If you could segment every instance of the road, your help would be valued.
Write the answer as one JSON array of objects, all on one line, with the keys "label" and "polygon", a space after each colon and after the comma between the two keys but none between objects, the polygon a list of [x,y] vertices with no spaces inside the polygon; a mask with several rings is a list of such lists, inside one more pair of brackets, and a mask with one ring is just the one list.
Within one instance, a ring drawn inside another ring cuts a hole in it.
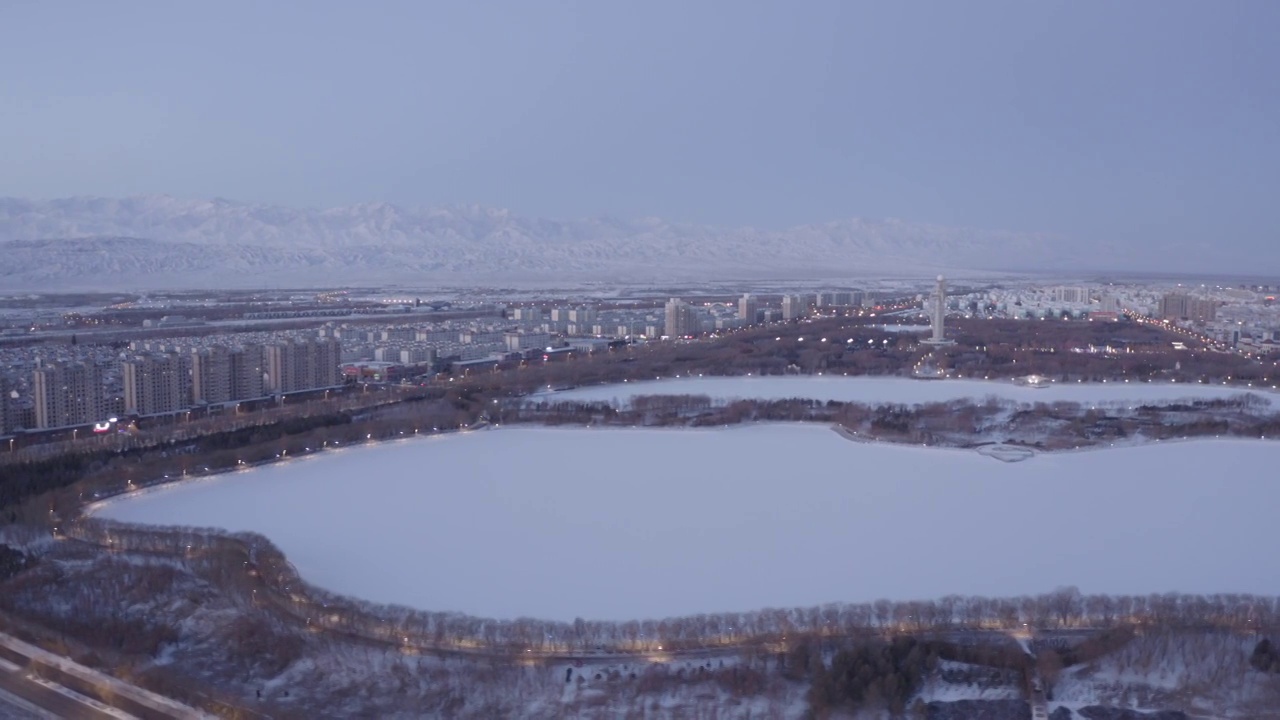
[{"label": "road", "polygon": [[59,720],[58,716],[5,691],[0,689],[0,717],[9,720]]},{"label": "road", "polygon": [[143,327],[139,325],[116,325],[62,328],[11,336],[0,337],[0,347],[46,344],[70,344],[73,336],[81,343],[89,342],[103,344],[115,341],[129,341],[150,338],[194,337],[238,333],[312,329],[329,322],[337,321],[350,325],[390,325],[402,323],[422,323],[496,316],[496,310],[465,309],[440,311],[403,313],[357,313],[352,315],[246,319],[236,318],[211,321],[205,324]]},{"label": "road", "polygon": [[[119,720],[135,717],[117,710],[105,711],[96,707],[90,699],[78,700],[68,691],[61,691],[28,677],[20,667],[0,659],[0,716],[9,717],[8,708],[13,707],[18,710],[15,717],[52,718],[66,718],[70,720]],[[5,702],[6,695],[16,698],[15,702]],[[39,710],[32,710],[31,705]]]},{"label": "road", "polygon": [[0,699],[6,694],[16,699],[10,705],[27,703],[60,718],[134,720],[212,720],[212,715],[79,664],[64,656],[52,653],[7,634],[0,633]]}]

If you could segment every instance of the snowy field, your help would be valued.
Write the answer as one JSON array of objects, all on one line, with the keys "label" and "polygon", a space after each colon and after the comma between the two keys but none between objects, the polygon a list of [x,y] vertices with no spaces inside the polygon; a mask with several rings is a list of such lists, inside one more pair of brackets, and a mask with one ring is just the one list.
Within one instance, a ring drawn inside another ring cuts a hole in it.
[{"label": "snowy field", "polygon": [[533,399],[606,401],[622,404],[639,395],[705,395],[721,400],[744,399],[771,400],[797,398],[878,404],[897,403],[911,405],[971,398],[978,400],[991,396],[1024,403],[1068,401],[1081,403],[1164,402],[1185,399],[1221,399],[1248,392],[1273,403],[1277,395],[1270,390],[1174,383],[1056,383],[1037,388],[1007,382],[963,379],[925,380],[897,377],[833,376],[696,377],[613,384],[538,394]]},{"label": "snowy field", "polygon": [[257,531],[273,539],[312,584],[373,601],[496,617],[632,619],[888,598],[936,598],[950,593],[1009,597],[1074,584],[1086,593],[1233,592],[1280,594],[1274,547],[1274,510],[1280,506],[1279,444],[1263,441],[1199,441],[1040,456],[1030,463],[1001,464],[972,451],[851,442],[823,426],[778,424],[707,430],[518,428],[425,438],[354,448],[146,492],[100,506],[99,515],[119,520]]}]

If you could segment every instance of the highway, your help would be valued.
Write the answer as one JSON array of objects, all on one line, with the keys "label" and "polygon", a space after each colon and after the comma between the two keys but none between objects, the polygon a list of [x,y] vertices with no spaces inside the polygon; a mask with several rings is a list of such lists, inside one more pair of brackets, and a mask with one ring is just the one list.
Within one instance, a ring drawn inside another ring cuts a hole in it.
[{"label": "highway", "polygon": [[[121,720],[135,717],[120,711],[99,709],[96,702],[86,698],[79,700],[70,691],[55,689],[48,681],[42,682],[30,678],[20,667],[0,659],[0,717],[10,717],[9,709],[14,708],[17,712],[12,715],[19,718],[66,718],[72,720]],[[17,699],[6,703],[6,695]]]},{"label": "highway", "polygon": [[4,633],[0,633],[0,713],[10,706],[22,708],[22,716],[46,717],[38,712],[50,713],[53,717],[92,720],[112,719],[117,720],[204,720],[213,716],[163,696],[153,693],[77,663],[65,657],[49,652]]},{"label": "highway", "polygon": [[5,691],[0,689],[0,717],[9,720],[58,720],[58,716]]}]

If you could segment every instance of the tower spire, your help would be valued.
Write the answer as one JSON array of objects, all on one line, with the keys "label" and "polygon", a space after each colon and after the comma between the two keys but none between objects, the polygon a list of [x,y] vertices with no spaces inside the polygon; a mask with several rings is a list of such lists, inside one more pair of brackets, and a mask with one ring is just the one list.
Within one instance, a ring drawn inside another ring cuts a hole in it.
[{"label": "tower spire", "polygon": [[945,338],[946,290],[946,283],[943,275],[938,275],[935,291],[931,300],[930,310],[932,334],[931,338],[925,341],[928,345],[947,345],[953,342]]}]

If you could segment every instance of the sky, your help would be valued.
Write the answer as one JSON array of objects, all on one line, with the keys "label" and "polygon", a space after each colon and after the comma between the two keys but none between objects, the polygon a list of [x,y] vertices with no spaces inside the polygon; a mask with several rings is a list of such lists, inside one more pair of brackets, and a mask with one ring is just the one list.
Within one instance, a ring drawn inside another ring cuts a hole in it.
[{"label": "sky", "polygon": [[978,228],[1035,231],[1156,251],[1168,240],[1248,253],[1280,254],[1275,208],[1280,191],[1280,2],[1269,0],[986,1],[726,0],[367,2],[47,2],[0,0],[0,195],[37,198],[154,193],[310,207],[381,201],[410,205],[477,203],[542,217],[658,216],[681,221],[774,228],[853,217],[888,217]]}]

